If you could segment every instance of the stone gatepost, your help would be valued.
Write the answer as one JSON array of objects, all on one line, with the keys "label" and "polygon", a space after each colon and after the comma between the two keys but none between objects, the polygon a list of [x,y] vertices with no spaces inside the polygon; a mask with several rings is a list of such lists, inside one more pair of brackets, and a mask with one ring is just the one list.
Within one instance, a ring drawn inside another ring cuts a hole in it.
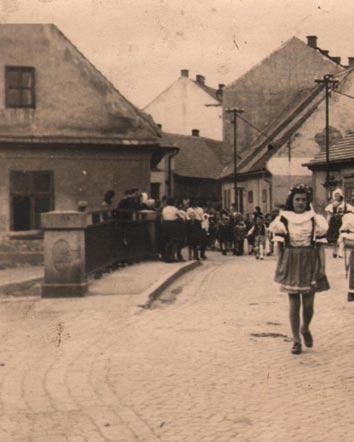
[{"label": "stone gatepost", "polygon": [[41,214],[41,224],[44,231],[44,281],[42,285],[42,297],[59,297],[82,296],[87,292],[88,286],[85,269],[85,230],[87,226],[87,214],[81,212],[71,211],[56,211]]}]

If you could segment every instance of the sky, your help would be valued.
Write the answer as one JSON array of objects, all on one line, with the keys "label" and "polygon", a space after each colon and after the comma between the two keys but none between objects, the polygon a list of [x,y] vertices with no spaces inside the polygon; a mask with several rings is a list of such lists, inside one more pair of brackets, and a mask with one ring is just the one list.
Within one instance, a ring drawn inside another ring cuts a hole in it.
[{"label": "sky", "polygon": [[317,35],[319,47],[330,50],[330,55],[342,56],[342,62],[347,63],[347,56],[354,56],[354,0],[0,0],[0,23],[54,23],[107,78],[114,84],[125,97],[140,107],[144,107],[179,77],[181,69],[189,69],[192,79],[197,74],[205,75],[207,85],[215,87],[220,83],[229,84],[294,35],[305,41],[307,35]]}]

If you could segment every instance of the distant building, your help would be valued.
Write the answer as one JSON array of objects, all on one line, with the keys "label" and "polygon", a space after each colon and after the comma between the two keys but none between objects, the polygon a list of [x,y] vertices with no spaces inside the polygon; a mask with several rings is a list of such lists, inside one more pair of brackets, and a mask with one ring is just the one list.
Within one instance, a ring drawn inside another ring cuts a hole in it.
[{"label": "distant building", "polygon": [[[329,165],[331,190],[338,186],[344,190],[346,198],[348,202],[354,202],[354,99],[354,58],[349,58],[349,63],[353,66],[348,73],[342,77],[338,87],[335,92],[331,94],[330,103],[330,134]],[[328,202],[329,193],[325,186],[327,165],[325,143],[325,135],[323,118],[325,110],[323,102],[321,106],[313,117],[307,121],[303,128],[304,134],[303,138],[298,140],[299,143],[305,143],[310,147],[317,144],[321,148],[312,159],[305,164],[312,172],[315,204],[318,209],[322,211]]]},{"label": "distant building", "polygon": [[[246,212],[252,212],[257,204],[265,213],[284,203],[289,188],[296,183],[302,182],[312,186],[314,190],[314,204],[317,210],[323,210],[328,201],[328,192],[324,186],[326,177],[325,128],[325,94],[323,85],[317,85],[309,92],[300,94],[277,121],[267,128],[270,139],[263,137],[252,148],[250,153],[240,162],[238,179],[239,195],[239,205]],[[354,84],[354,67],[337,74],[338,86],[330,95],[330,140],[332,144],[330,151],[330,166],[332,182],[331,189],[339,185],[343,187],[350,202],[354,193],[354,162],[353,157],[354,105]],[[228,164],[222,174],[224,205],[230,200],[233,186],[232,164]],[[349,58],[351,64],[354,60]]]},{"label": "distant building", "polygon": [[40,213],[52,210],[76,210],[79,201],[87,200],[89,209],[100,207],[105,192],[109,189],[114,189],[118,200],[126,189],[134,187],[149,191],[151,167],[162,159],[165,152],[159,145],[160,132],[153,120],[130,103],[113,86],[54,25],[43,25],[1,24],[0,29],[0,138],[1,169],[0,178],[0,236],[3,241],[7,238],[15,239],[36,238],[40,228]]},{"label": "distant building", "polygon": [[221,202],[221,184],[219,178],[225,164],[222,149],[222,142],[208,138],[199,136],[199,132],[195,129],[192,136],[167,133],[163,133],[163,140],[169,146],[177,147],[179,150],[178,154],[174,157],[172,171],[173,194],[177,199],[192,198],[204,203],[208,202],[218,206]]},{"label": "distant building", "polygon": [[206,85],[205,76],[197,74],[195,80],[189,78],[189,70],[182,70],[180,77],[165,90],[158,95],[155,99],[144,108],[144,111],[152,116],[156,122],[162,125],[163,130],[167,132],[185,135],[190,135],[193,129],[198,129],[201,135],[210,138],[218,140],[222,140],[222,109],[221,105],[224,85],[220,84],[217,90]]},{"label": "distant building", "polygon": [[[234,129],[226,110],[234,107],[245,110],[243,116],[247,122],[238,117],[238,129],[237,138],[241,160],[238,167],[239,193],[239,205],[245,212],[252,211],[257,204],[265,212],[284,201],[288,188],[298,180],[311,182],[311,172],[301,165],[309,160],[320,150],[319,146],[299,145],[298,140],[299,135],[298,131],[301,126],[317,108],[324,98],[323,88],[315,84],[314,80],[326,74],[334,74],[339,76],[347,72],[347,67],[341,65],[339,57],[330,57],[326,51],[317,47],[317,37],[309,36],[307,45],[296,37],[289,40],[279,49],[274,52],[236,81],[225,87],[223,104],[224,112],[224,148],[232,152]],[[222,173],[222,186],[223,204],[227,206],[234,202],[233,181],[233,163],[231,162]],[[324,113],[321,118],[324,125]]]}]

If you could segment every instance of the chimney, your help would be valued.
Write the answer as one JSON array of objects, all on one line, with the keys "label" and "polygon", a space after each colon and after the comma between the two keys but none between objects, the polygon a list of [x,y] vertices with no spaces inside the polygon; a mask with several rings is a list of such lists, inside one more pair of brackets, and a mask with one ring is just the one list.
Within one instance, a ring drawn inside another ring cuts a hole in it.
[{"label": "chimney", "polygon": [[157,126],[161,131],[162,129],[162,124],[160,123],[158,123]]},{"label": "chimney", "polygon": [[197,74],[196,77],[197,84],[198,83],[202,85],[206,84],[205,83],[205,77],[203,75]]},{"label": "chimney", "polygon": [[307,45],[312,48],[316,49],[317,47],[317,36],[313,35],[309,35],[311,36],[307,36]]},{"label": "chimney", "polygon": [[200,133],[199,129],[192,129],[192,136],[197,137],[199,137],[199,133]]},{"label": "chimney", "polygon": [[348,64],[350,68],[354,67],[354,57],[348,57]]},{"label": "chimney", "polygon": [[320,49],[320,52],[324,55],[328,57],[329,55],[329,50],[326,50]]},{"label": "chimney", "polygon": [[222,101],[223,95],[223,90],[225,86],[225,84],[220,84],[219,83],[218,88],[216,92],[216,96],[219,101]]},{"label": "chimney", "polygon": [[182,69],[181,72],[181,77],[185,77],[188,78],[189,76],[189,70],[187,69]]},{"label": "chimney", "polygon": [[336,56],[332,56],[331,58],[335,63],[340,64],[341,64],[341,57]]}]

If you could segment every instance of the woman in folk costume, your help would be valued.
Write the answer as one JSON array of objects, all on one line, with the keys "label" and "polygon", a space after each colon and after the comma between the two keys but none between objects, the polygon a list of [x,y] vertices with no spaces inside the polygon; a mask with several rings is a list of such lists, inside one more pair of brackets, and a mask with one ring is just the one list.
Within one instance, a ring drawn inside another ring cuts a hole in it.
[{"label": "woman in folk costume", "polygon": [[348,301],[354,301],[354,213],[348,213],[343,216],[342,221],[342,225],[340,231],[339,242],[344,244],[345,265],[346,275],[348,279]]},{"label": "woman in folk costume", "polygon": [[[336,258],[338,253],[338,257],[343,257],[343,247],[342,243],[338,243],[339,234],[342,223],[342,218],[344,214],[353,211],[353,207],[345,202],[344,196],[342,190],[338,188],[333,191],[332,196],[332,201],[325,209],[327,216],[327,220],[329,223],[329,227],[327,237],[329,243],[333,244],[333,257]],[[338,244],[340,246],[337,248]]]},{"label": "woman in folk costume", "polygon": [[[275,281],[281,284],[281,290],[288,293],[290,308],[290,323],[293,336],[293,345],[291,350],[292,354],[300,354],[302,350],[300,335],[300,331],[307,347],[313,347],[313,338],[309,328],[313,315],[314,296],[316,292],[330,289],[325,272],[323,243],[327,243],[326,236],[328,225],[326,219],[322,216],[315,213],[310,204],[311,196],[311,189],[304,184],[294,186],[290,191],[286,203],[285,208],[271,224],[270,229],[274,235],[274,240],[278,246],[278,260],[275,275]],[[301,300],[303,323],[300,329],[300,314]]]}]

